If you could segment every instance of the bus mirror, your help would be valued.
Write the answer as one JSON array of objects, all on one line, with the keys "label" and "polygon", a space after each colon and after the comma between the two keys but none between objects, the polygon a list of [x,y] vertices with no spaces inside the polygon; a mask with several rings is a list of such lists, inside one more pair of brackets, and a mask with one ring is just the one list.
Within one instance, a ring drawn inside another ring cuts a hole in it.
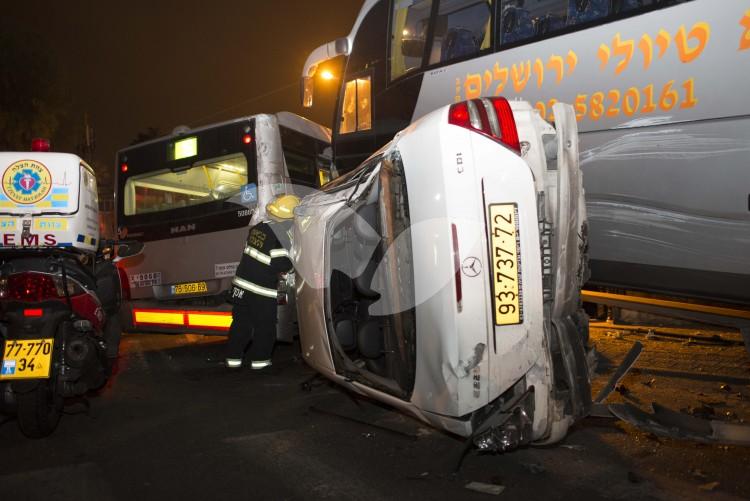
[{"label": "bus mirror", "polygon": [[349,42],[347,38],[343,37],[344,38],[339,38],[335,40],[334,45],[335,43],[335,55],[349,55]]},{"label": "bus mirror", "polygon": [[301,87],[302,101],[303,107],[308,108],[312,107],[313,103],[314,87],[314,78],[309,76],[303,76],[301,80]]},{"label": "bus mirror", "polygon": [[142,252],[144,246],[143,242],[133,241],[129,241],[127,242],[119,242],[117,249],[117,256],[121,258],[131,257],[136,255]]},{"label": "bus mirror", "polygon": [[420,38],[415,38],[413,39],[402,39],[401,50],[403,56],[417,58],[422,58],[425,48],[425,40]]}]

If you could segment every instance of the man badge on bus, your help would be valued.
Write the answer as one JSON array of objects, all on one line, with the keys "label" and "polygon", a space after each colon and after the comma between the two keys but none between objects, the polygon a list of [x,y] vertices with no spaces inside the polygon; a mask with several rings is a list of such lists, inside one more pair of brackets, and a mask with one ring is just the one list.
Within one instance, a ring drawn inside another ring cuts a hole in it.
[{"label": "man badge on bus", "polygon": [[245,248],[235,276],[232,281],[231,300],[233,304],[232,319],[227,348],[226,366],[232,369],[241,368],[249,344],[249,355],[252,370],[260,370],[272,365],[272,354],[276,338],[278,288],[279,274],[289,272],[294,269],[288,253],[294,208],[299,204],[300,199],[293,195],[280,195],[265,207],[269,220],[260,222],[250,228]]}]

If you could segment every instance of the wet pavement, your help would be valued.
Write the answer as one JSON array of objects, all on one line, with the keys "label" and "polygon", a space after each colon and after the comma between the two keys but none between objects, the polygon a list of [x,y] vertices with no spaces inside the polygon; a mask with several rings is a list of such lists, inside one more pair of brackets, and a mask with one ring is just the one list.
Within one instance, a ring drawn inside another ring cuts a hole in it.
[{"label": "wet pavement", "polygon": [[[0,425],[0,495],[8,499],[223,499],[491,499],[492,495],[467,490],[470,481],[505,487],[497,499],[734,499],[749,498],[750,448],[699,444],[657,437],[611,419],[588,418],[576,426],[561,446],[529,448],[505,455],[469,455],[458,473],[452,472],[464,443],[388,408],[355,398],[322,380],[315,380],[306,391],[301,384],[315,375],[300,359],[296,346],[281,346],[276,350],[274,372],[260,375],[246,369],[229,374],[220,364],[224,338],[193,336],[127,336],[123,338],[118,372],[105,389],[83,402],[71,402],[55,433],[46,439],[30,440],[22,436],[13,420]],[[631,329],[602,324],[592,331],[592,343],[601,355],[593,384],[595,394],[636,339],[644,343],[643,356],[608,401],[628,401],[645,409],[652,400],[692,414],[739,422],[750,419],[750,358],[733,333],[710,333],[688,329]]]}]

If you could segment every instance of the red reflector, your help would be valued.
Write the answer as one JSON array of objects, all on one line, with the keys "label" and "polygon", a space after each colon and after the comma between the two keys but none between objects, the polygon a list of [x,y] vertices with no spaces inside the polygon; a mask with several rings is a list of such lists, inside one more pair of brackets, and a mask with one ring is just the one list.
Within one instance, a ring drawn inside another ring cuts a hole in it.
[{"label": "red reflector", "polygon": [[251,135],[249,134],[245,134],[243,137],[243,143],[246,144],[246,145],[251,143],[253,139]]},{"label": "red reflector", "polygon": [[51,148],[50,142],[48,139],[40,138],[33,138],[31,144],[31,152],[49,152]]},{"label": "red reflector", "polygon": [[462,312],[462,292],[461,271],[461,267],[458,243],[457,228],[455,224],[451,224],[452,232],[453,255],[455,275],[455,283],[457,307],[458,311]]},{"label": "red reflector", "polygon": [[470,127],[470,117],[468,109],[468,106],[466,102],[462,102],[453,105],[450,109],[449,114],[449,123],[455,125],[463,127]]},{"label": "red reflector", "polygon": [[128,167],[127,163],[123,163],[121,166],[121,172],[126,173],[128,171]]},{"label": "red reflector", "polygon": [[43,310],[41,309],[25,309],[24,308],[23,313],[25,317],[33,317],[37,318],[43,316]]}]

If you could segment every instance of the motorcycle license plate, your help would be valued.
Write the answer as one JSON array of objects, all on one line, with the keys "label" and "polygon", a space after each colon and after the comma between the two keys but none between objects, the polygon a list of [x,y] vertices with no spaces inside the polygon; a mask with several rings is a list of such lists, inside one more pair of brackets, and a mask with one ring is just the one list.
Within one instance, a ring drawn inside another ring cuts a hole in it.
[{"label": "motorcycle license plate", "polygon": [[0,367],[0,380],[23,379],[36,379],[49,378],[52,355],[53,339],[33,339],[31,340],[7,340],[4,347],[2,363]]},{"label": "motorcycle license plate", "polygon": [[510,325],[522,323],[523,319],[522,310],[520,263],[520,243],[518,227],[518,209],[516,204],[494,204],[489,206],[490,240],[490,245],[492,264],[492,281],[494,313],[494,321],[496,325]]},{"label": "motorcycle license plate", "polygon": [[196,282],[192,283],[188,283],[180,284],[172,286],[172,294],[177,295],[191,294],[208,292],[207,286],[207,282]]}]

